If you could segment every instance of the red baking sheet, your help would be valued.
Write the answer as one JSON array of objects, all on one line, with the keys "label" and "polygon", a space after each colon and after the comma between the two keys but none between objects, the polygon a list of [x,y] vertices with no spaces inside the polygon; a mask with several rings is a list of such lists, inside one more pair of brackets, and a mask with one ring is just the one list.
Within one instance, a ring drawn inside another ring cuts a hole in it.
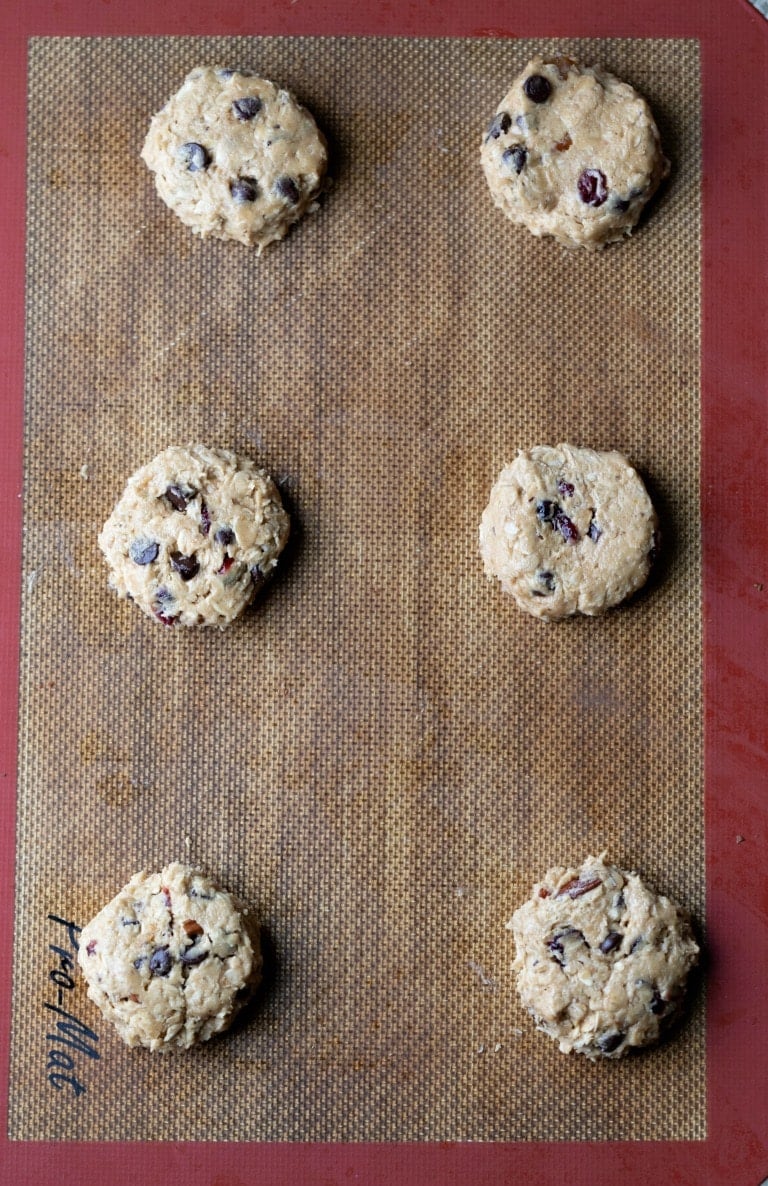
[{"label": "red baking sheet", "polygon": [[[768,538],[762,506],[762,488],[768,468],[768,283],[768,162],[765,127],[768,93],[768,23],[743,0],[645,0],[630,6],[554,0],[540,7],[518,0],[415,0],[376,4],[366,0],[271,0],[252,4],[170,0],[154,9],[138,0],[51,0],[24,9],[3,0],[0,16],[0,91],[2,95],[0,225],[4,280],[0,290],[0,375],[5,415],[0,472],[5,548],[0,574],[5,612],[0,623],[0,658],[4,691],[0,721],[0,858],[6,885],[13,885],[20,571],[24,331],[24,169],[26,44],[28,36],[108,36],[161,34],[498,36],[503,37],[692,37],[700,39],[703,65],[703,255],[702,510],[705,636],[705,767],[708,947],[708,1138],[701,1142],[442,1145],[287,1145],[19,1143],[0,1138],[3,1183],[126,1183],[222,1186],[429,1182],[486,1186],[519,1181],[534,1186],[598,1186],[619,1181],[627,1185],[757,1186],[768,1178],[768,1044],[762,1021],[768,949],[768,896],[765,877],[768,691],[763,658],[768,651]],[[0,1052],[0,1111],[7,1112],[13,893],[3,897]]]}]

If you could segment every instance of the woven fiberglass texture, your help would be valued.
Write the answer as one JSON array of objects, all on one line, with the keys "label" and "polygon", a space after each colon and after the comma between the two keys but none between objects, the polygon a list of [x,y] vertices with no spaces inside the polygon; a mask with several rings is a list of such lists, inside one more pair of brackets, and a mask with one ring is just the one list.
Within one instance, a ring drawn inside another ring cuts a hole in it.
[{"label": "woven fiberglass texture", "polygon": [[[688,905],[704,926],[699,500],[699,46],[685,41],[554,42],[246,39],[35,40],[30,45],[27,383],[20,761],[10,1132],[15,1139],[416,1140],[696,1139],[705,1136],[704,1006],[700,988],[676,1037],[653,1052],[601,1066],[561,1054],[520,1009],[510,976],[511,940],[503,925],[545,868],[609,848],[614,858]],[[67,931],[49,915],[82,925],[137,871],[178,859],[198,863],[257,909],[267,938],[268,981],[243,1025],[186,1057],[126,1049],[67,973]],[[481,134],[514,75],[537,49],[600,62],[644,91],[655,111],[674,173],[634,238],[601,254],[567,251],[511,225],[493,207],[478,163]],[[194,441],[251,454],[277,477],[296,523],[290,555],[257,609],[225,633],[162,628],[110,594],[95,538],[130,473],[167,445]],[[600,619],[545,625],[518,611],[483,574],[477,553],[478,522],[496,473],[519,447],[564,441],[624,451],[649,480],[665,537],[655,581],[635,602]],[[150,117],[198,63],[244,66],[282,82],[310,107],[329,137],[334,184],[321,209],[260,258],[239,244],[197,240],[159,200],[139,154]],[[57,992],[65,1010],[97,1033],[99,1058],[54,1040]],[[85,1092],[48,1082],[47,1050],[63,1051]]]}]

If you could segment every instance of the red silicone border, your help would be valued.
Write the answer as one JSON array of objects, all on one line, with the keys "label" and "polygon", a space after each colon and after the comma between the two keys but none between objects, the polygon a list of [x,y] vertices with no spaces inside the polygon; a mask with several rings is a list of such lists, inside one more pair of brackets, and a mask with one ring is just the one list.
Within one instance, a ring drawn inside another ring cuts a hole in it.
[{"label": "red silicone border", "polygon": [[[0,387],[4,412],[3,463],[0,472],[5,548],[0,574],[0,672],[5,692],[0,713],[0,865],[6,886],[13,881],[19,615],[24,337],[24,186],[26,39],[38,35],[98,36],[188,34],[631,37],[636,36],[696,37],[701,41],[704,77],[703,422],[702,508],[704,561],[707,877],[710,964],[708,1002],[709,1138],[691,1143],[440,1145],[297,1145],[17,1143],[0,1136],[1,1180],[16,1184],[168,1186],[182,1180],[186,1186],[335,1186],[346,1183],[464,1186],[561,1186],[758,1186],[768,1175],[768,1043],[763,1023],[768,926],[768,902],[761,858],[767,849],[766,818],[768,687],[762,659],[768,651],[768,541],[760,502],[767,458],[768,289],[768,155],[764,133],[768,72],[768,24],[743,0],[636,0],[631,6],[594,0],[552,0],[538,8],[524,0],[304,0],[225,0],[214,8],[207,0],[169,0],[152,8],[139,0],[49,0],[22,9],[0,1],[0,166],[0,243],[5,268],[0,293]],[[3,908],[0,1014],[0,1114],[7,1114],[13,899],[6,893]]]}]

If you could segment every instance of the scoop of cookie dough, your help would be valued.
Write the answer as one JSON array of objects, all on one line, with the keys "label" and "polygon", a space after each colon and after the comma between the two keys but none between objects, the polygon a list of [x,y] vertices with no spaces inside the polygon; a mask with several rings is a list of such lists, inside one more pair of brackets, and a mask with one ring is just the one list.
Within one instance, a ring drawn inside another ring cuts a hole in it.
[{"label": "scoop of cookie dough", "polygon": [[201,236],[236,240],[262,249],[270,242],[281,239],[306,212],[315,209],[327,163],[326,143],[311,114],[286,90],[265,79],[227,69],[200,66],[189,74],[179,90],[152,120],[141,155],[154,174],[159,195],[184,223]]},{"label": "scoop of cookie dough", "polygon": [[77,959],[88,986],[88,995],[129,1046],[143,1046],[155,1051],[188,1048],[228,1028],[236,1014],[260,980],[261,958],[257,932],[253,925],[249,936],[246,919],[233,898],[199,871],[174,862],[158,873],[139,872],[81,932]]},{"label": "scoop of cookie dough", "polygon": [[148,616],[165,625],[228,625],[244,610],[273,571],[289,534],[289,519],[272,478],[251,461],[227,451],[194,445],[168,448],[134,474],[99,536],[99,543],[110,568],[110,583],[119,596],[133,600]]},{"label": "scoop of cookie dough", "polygon": [[500,104],[481,144],[481,162],[495,205],[513,222],[524,225],[536,236],[550,235],[566,246],[597,249],[631,234],[643,209],[671,168],[661,149],[658,131],[648,104],[632,87],[597,67],[582,67],[566,56],[548,62],[537,56],[526,66]]},{"label": "scoop of cookie dough", "polygon": [[697,961],[699,949],[692,934],[689,918],[675,903],[644,885],[638,876],[605,862],[605,855],[588,858],[580,868],[553,867],[533,888],[532,899],[518,909],[507,926],[514,934],[516,957],[513,964],[519,996],[540,1029],[556,1040],[562,1053],[579,1052],[591,1059],[623,1057],[631,1048],[653,1044],[678,1012],[683,1001],[687,976]]},{"label": "scoop of cookie dough", "polygon": [[642,481],[625,457],[616,452],[602,452],[561,444],[556,447],[538,446],[523,452],[500,473],[480,522],[479,542],[486,575],[498,578],[504,591],[512,595],[520,608],[540,618],[553,621],[576,613],[593,616],[619,603],[646,583],[655,549],[657,518]]}]

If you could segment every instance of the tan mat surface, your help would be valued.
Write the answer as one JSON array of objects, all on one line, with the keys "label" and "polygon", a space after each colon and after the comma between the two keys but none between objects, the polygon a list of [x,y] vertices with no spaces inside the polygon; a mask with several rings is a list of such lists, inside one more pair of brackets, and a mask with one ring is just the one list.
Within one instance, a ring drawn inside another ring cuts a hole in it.
[{"label": "tan mat surface", "polygon": [[[30,46],[28,365],[17,905],[10,1131],[14,1139],[399,1140],[693,1139],[705,1136],[704,1010],[701,996],[678,1039],[647,1055],[602,1067],[561,1055],[519,1009],[508,972],[512,949],[503,923],[545,867],[610,847],[615,856],[690,905],[703,925],[703,873],[699,467],[699,61],[695,42],[553,42],[250,39],[36,40]],[[48,915],[83,924],[138,869],[189,856],[257,906],[270,940],[269,982],[246,1025],[184,1058],[125,1049],[84,996],[62,979],[66,931]],[[567,252],[513,227],[492,207],[479,166],[479,138],[513,76],[536,48],[600,61],[641,88],[653,103],[675,172],[640,234],[600,256]],[[194,439],[254,455],[279,477],[298,524],[290,560],[256,612],[224,634],[161,629],[109,593],[95,538],[129,474],[166,445]],[[659,579],[635,604],[604,619],[546,626],[522,614],[485,580],[476,552],[477,523],[498,468],[521,446],[562,440],[624,450],[648,477],[662,515],[665,541]],[[245,65],[290,86],[313,110],[331,140],[335,186],[320,212],[260,259],[239,245],[197,241],[160,202],[138,154],[150,117],[198,62]],[[69,1049],[85,1092],[47,1082],[46,1059],[58,991],[66,1009],[98,1033],[99,1060]]]}]

